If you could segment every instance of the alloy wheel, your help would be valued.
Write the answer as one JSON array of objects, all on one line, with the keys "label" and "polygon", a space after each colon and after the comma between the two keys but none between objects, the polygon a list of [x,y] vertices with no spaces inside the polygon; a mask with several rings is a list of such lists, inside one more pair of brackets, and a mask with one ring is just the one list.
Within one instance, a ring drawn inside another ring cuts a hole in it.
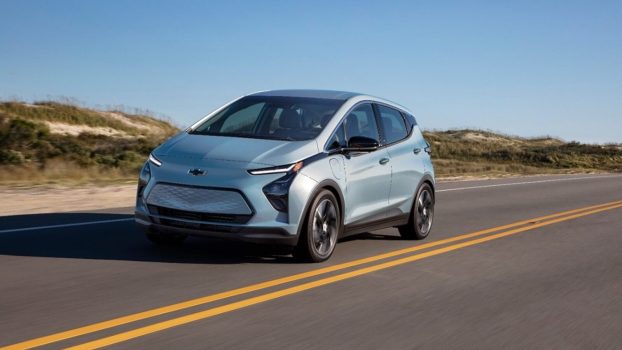
[{"label": "alloy wheel", "polygon": [[332,201],[328,199],[323,199],[317,206],[313,218],[313,247],[319,256],[326,256],[330,255],[337,241],[338,232],[337,211]]},{"label": "alloy wheel", "polygon": [[434,203],[432,195],[430,191],[425,187],[420,193],[417,199],[416,208],[417,217],[415,218],[417,227],[422,235],[427,235],[431,229],[434,211]]}]

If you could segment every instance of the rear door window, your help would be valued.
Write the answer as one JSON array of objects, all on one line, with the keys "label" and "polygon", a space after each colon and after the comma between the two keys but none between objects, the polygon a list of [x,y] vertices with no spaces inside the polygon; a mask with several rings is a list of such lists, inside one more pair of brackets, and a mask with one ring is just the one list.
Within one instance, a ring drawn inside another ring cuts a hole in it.
[{"label": "rear door window", "polygon": [[402,115],[398,110],[381,105],[378,105],[378,109],[380,116],[380,120],[384,134],[384,143],[389,144],[399,141],[403,139],[408,135],[408,131],[406,126],[405,121]]}]

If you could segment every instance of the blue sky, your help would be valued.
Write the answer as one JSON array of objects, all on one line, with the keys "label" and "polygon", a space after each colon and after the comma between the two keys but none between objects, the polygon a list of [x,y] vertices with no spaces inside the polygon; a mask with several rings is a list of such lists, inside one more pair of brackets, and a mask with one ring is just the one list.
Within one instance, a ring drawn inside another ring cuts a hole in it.
[{"label": "blue sky", "polygon": [[257,90],[285,88],[318,88],[364,92],[394,100],[413,110],[424,129],[476,127],[525,136],[551,135],[587,142],[622,142],[622,1],[330,1],[12,1],[0,0],[0,98],[35,100],[70,96],[90,106],[123,105],[151,110],[171,117],[180,126],[187,125],[230,99]]}]

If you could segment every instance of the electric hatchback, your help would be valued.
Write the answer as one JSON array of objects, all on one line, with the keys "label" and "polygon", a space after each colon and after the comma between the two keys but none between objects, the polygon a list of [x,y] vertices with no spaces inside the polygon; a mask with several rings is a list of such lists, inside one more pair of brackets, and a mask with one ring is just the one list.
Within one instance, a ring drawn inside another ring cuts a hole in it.
[{"label": "electric hatchback", "polygon": [[402,237],[409,239],[422,239],[429,235],[434,217],[435,183],[429,148],[412,113],[402,106],[380,98],[349,92],[314,90],[280,90],[255,93],[230,102],[165,142],[152,152],[140,173],[135,212],[136,222],[145,229],[147,237],[156,244],[179,244],[189,235],[206,236],[292,246],[295,256],[307,261],[320,262],[332,256],[338,239],[350,235],[388,227],[397,227]]}]

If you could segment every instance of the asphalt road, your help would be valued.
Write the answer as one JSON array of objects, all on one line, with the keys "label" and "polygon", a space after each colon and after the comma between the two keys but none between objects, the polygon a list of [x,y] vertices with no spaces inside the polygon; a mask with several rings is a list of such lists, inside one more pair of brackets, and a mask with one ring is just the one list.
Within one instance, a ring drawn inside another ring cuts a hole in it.
[{"label": "asphalt road", "polygon": [[438,185],[436,219],[431,236],[425,241],[402,241],[394,229],[376,231],[341,241],[329,262],[321,264],[299,264],[277,249],[204,239],[191,239],[180,248],[162,248],[151,245],[131,223],[131,207],[85,213],[26,215],[0,218],[0,346],[16,344],[16,348],[39,345],[52,349],[81,345],[85,348],[103,346],[113,349],[278,349],[379,349],[444,348],[500,349],[548,348],[563,349],[582,348],[622,349],[622,175],[578,175],[444,183]]}]

